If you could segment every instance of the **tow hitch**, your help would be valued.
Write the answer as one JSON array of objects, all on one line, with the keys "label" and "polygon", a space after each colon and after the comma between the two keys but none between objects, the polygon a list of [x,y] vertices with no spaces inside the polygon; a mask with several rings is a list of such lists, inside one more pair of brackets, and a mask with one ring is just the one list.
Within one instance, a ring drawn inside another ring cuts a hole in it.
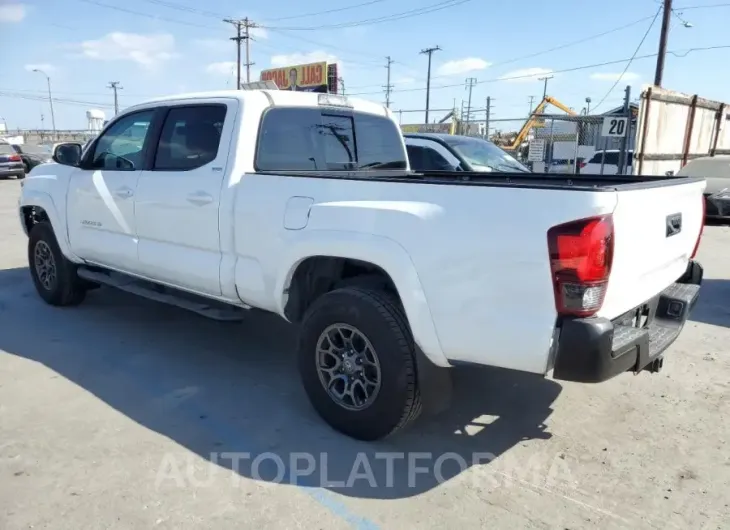
[{"label": "tow hitch", "polygon": [[645,366],[641,371],[647,371],[651,373],[656,373],[660,372],[663,367],[663,363],[664,361],[663,356],[654,360]]}]

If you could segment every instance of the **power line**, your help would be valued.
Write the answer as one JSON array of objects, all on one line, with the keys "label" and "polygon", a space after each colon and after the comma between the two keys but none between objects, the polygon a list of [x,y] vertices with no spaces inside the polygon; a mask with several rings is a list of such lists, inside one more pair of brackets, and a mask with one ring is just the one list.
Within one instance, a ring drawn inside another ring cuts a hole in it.
[{"label": "power line", "polygon": [[385,16],[344,23],[333,24],[317,26],[292,26],[286,27],[262,26],[271,29],[275,29],[293,31],[317,31],[325,29],[337,29],[369,25],[409,18],[457,6],[472,1],[470,0],[446,0],[431,5]]},{"label": "power line", "polygon": [[[288,38],[299,40],[325,48],[329,48],[341,53],[343,52],[350,54],[373,58],[380,57],[374,54],[351,50],[344,49],[340,46],[327,44],[297,35],[286,33],[288,32],[278,29],[266,28],[267,30]],[[360,61],[347,60],[353,64],[368,66],[369,68],[380,67],[380,64],[371,63],[367,63]]]},{"label": "power line", "polygon": [[[561,73],[566,73],[599,67],[625,63],[632,58],[624,58],[624,59],[608,61],[555,70],[551,71],[552,74]],[[700,47],[668,51],[667,53],[681,58],[686,56],[693,52],[726,49],[730,48],[730,44],[705,47]],[[535,78],[535,74],[528,74],[516,76],[505,76],[477,81],[477,84],[482,84],[506,81]],[[464,86],[460,83],[456,84],[449,84],[430,87],[432,89],[440,89],[458,87]],[[637,60],[651,58],[655,58],[657,54],[654,53],[633,57],[633,60]],[[394,89],[393,92],[413,92],[425,90],[424,88],[414,88],[410,89]],[[349,95],[362,95],[377,94],[380,92],[360,92]]]},{"label": "power line", "polygon": [[223,14],[199,9],[175,3],[168,0],[141,0],[145,2],[180,11],[209,17],[219,19],[227,17]]},{"label": "power line", "polygon": [[218,29],[211,26],[202,25],[155,15],[108,4],[94,0],[79,0],[79,1],[105,8],[139,16],[141,16],[155,20],[184,25],[191,27],[210,29]]},{"label": "power line", "polygon": [[[661,6],[657,11],[630,59],[627,62],[623,71],[603,97],[595,106],[593,110],[598,109],[612,92],[625,75],[649,34],[657,19],[659,14],[662,10]],[[665,53],[665,50],[659,50],[662,55]],[[657,54],[658,57],[661,54]]]},{"label": "power line", "polygon": [[361,3],[338,8],[322,11],[302,14],[276,18],[274,19],[266,19],[272,22],[276,22],[284,20],[289,20],[299,18],[303,18],[307,17],[324,15],[353,9],[370,5],[383,2],[386,0],[371,0]]}]

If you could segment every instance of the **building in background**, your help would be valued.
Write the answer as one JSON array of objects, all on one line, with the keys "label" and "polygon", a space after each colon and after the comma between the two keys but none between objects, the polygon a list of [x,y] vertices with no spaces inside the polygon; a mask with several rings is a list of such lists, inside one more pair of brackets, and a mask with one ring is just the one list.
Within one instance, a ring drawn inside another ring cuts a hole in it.
[{"label": "building in background", "polygon": [[290,90],[323,93],[338,93],[338,73],[337,64],[329,64],[325,62],[317,62],[265,70],[261,72],[261,81],[274,81],[280,90]]}]

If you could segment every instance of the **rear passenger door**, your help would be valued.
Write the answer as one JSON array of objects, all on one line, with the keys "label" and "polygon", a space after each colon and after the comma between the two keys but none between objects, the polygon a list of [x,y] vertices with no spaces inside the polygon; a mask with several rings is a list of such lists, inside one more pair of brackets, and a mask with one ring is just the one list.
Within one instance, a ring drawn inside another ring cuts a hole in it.
[{"label": "rear passenger door", "polygon": [[220,277],[221,252],[219,222],[219,212],[222,189],[228,163],[228,157],[238,102],[233,100],[221,100],[169,107],[165,115],[151,169],[140,176],[135,201],[140,269],[147,277],[195,292],[217,296],[221,294]]}]

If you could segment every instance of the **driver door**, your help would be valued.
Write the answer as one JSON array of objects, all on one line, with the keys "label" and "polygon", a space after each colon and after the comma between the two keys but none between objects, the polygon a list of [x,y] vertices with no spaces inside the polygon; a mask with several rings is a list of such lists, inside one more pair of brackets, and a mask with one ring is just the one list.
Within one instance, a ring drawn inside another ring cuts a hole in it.
[{"label": "driver door", "polygon": [[134,199],[140,174],[144,168],[156,111],[149,109],[128,114],[120,117],[104,130],[84,154],[80,167],[72,175],[67,197],[67,210],[69,238],[72,251],[81,258],[97,264],[132,273],[138,269],[138,254]]}]

